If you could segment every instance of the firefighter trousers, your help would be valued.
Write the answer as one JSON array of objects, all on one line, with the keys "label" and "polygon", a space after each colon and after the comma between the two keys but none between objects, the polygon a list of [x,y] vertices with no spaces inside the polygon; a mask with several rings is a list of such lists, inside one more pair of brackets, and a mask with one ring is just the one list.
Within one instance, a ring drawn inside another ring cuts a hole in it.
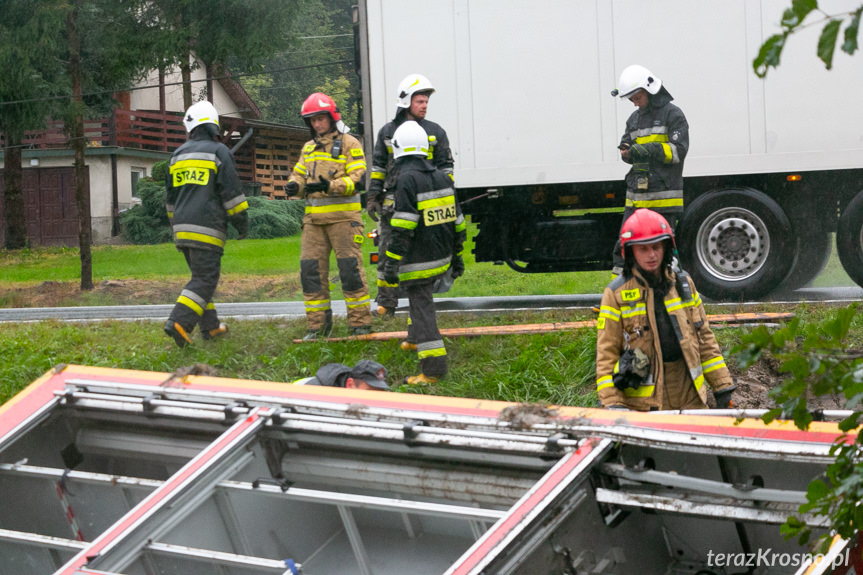
[{"label": "firefighter trousers", "polygon": [[301,281],[305,303],[308,330],[317,330],[323,327],[327,313],[331,308],[329,284],[329,272],[330,252],[334,250],[337,261],[339,275],[347,308],[348,323],[350,327],[370,326],[371,322],[369,292],[362,265],[362,244],[364,237],[363,228],[360,222],[345,221],[329,224],[304,224],[302,232],[301,249]]},{"label": "firefighter trousers", "polygon": [[376,302],[378,306],[393,309],[397,308],[399,291],[398,284],[391,284],[385,281],[383,268],[385,260],[384,255],[390,244],[392,237],[391,218],[392,220],[392,210],[385,210],[378,223],[378,250],[379,258],[377,270],[377,289]]},{"label": "firefighter trousers", "polygon": [[441,377],[447,373],[447,360],[445,346],[437,326],[434,300],[433,298],[434,282],[410,285],[406,288],[410,310],[410,319],[408,327],[408,341],[417,344],[417,351],[422,374],[433,377]]},{"label": "firefighter trousers", "polygon": [[[624,260],[621,251],[621,246],[618,231],[618,238],[615,244],[612,255],[613,265],[613,273],[616,275],[621,275],[623,270]],[[677,225],[681,212],[679,208],[675,208],[671,211],[653,210],[662,215],[668,222],[671,227],[673,232],[676,231]],[[630,206],[625,207],[620,227],[622,231],[623,225],[626,221],[634,212],[637,208]]]},{"label": "firefighter trousers", "polygon": [[182,291],[170,315],[170,320],[179,323],[187,333],[191,333],[199,323],[202,332],[211,330],[219,327],[219,320],[212,299],[219,281],[222,254],[212,250],[184,247],[179,249],[183,254],[191,273],[191,278]]}]

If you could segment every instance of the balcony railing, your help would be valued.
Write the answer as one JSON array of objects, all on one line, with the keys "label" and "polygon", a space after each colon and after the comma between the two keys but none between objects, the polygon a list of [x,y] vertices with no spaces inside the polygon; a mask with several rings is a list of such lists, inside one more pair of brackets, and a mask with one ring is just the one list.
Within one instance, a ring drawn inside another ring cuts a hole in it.
[{"label": "balcony railing", "polygon": [[[183,114],[178,112],[167,112],[133,111],[117,109],[107,118],[84,120],[84,136],[88,147],[114,146],[164,152],[172,152],[187,140],[182,121]],[[52,120],[47,122],[45,130],[26,133],[22,144],[29,149],[58,149],[71,147],[62,122]],[[0,144],[6,143],[0,134]]]}]

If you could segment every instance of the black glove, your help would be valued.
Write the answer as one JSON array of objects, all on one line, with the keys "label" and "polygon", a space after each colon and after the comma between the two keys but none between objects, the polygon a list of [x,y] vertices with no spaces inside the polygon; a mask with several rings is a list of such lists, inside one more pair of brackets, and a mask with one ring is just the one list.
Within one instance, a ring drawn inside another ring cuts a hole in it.
[{"label": "black glove", "polygon": [[299,192],[299,184],[295,181],[290,181],[286,184],[285,189],[286,195],[289,197],[296,196]]},{"label": "black glove", "polygon": [[398,284],[399,280],[399,265],[397,261],[391,258],[387,257],[384,263],[383,274],[384,272],[384,280],[389,284]]},{"label": "black glove", "polygon": [[248,215],[246,211],[231,218],[230,222],[238,232],[238,239],[241,240],[246,238],[248,234],[249,230],[249,226]]},{"label": "black glove", "polygon": [[306,184],[305,190],[308,194],[318,192],[328,193],[330,181],[323,177],[324,176],[319,176],[319,182],[314,182]]},{"label": "black glove", "polygon": [[736,386],[733,387],[714,392],[714,397],[716,401],[716,409],[729,409],[733,407],[732,396],[733,392],[736,388]]},{"label": "black glove", "polygon": [[366,209],[369,216],[373,221],[378,222],[380,216],[382,212],[382,204],[375,199],[369,199],[367,202]]},{"label": "black glove", "polygon": [[648,162],[650,158],[650,152],[648,148],[644,145],[640,144],[633,144],[631,148],[629,153],[630,157],[634,163],[644,162]]},{"label": "black glove", "polygon": [[456,279],[460,277],[464,274],[465,268],[463,257],[459,255],[455,255],[457,256],[453,256],[451,265],[452,271],[452,278]]}]

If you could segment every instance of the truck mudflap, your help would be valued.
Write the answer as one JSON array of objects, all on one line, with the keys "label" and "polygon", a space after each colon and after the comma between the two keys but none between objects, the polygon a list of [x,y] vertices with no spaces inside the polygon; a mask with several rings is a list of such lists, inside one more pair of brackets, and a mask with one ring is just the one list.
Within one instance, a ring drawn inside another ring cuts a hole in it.
[{"label": "truck mudflap", "polygon": [[[460,573],[716,573],[752,556],[770,557],[759,573],[802,573],[806,550],[782,538],[778,525],[804,501],[808,482],[825,471],[832,442],[841,435],[835,422],[817,422],[805,433],[786,421],[766,425],[755,417],[640,413],[564,407],[554,409],[498,402],[122,370],[69,365],[50,371],[0,408],[0,526],[0,571],[18,575],[87,574],[205,575],[217,570],[228,575],[357,573],[382,575]],[[822,517],[802,517],[820,533],[826,528]],[[831,573],[823,560],[812,573]]]}]

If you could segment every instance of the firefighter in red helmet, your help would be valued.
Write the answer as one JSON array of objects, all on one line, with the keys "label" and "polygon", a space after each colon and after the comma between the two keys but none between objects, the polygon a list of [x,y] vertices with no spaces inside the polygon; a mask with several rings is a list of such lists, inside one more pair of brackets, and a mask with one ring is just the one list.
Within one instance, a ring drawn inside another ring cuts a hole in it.
[{"label": "firefighter in red helmet", "polygon": [[362,262],[363,225],[361,215],[361,182],[366,170],[365,158],[360,142],[349,134],[334,101],[323,93],[313,93],[302,103],[301,114],[311,131],[312,139],[303,146],[300,158],[295,165],[286,188],[287,195],[306,199],[301,244],[301,278],[308,328],[304,339],[311,340],[328,336],[332,328],[332,313],[329,286],[329,253],[334,250],[347,310],[348,323],[353,335],[369,334],[371,321],[369,292]]},{"label": "firefighter in red helmet", "polygon": [[650,411],[707,408],[707,386],[712,389],[718,409],[731,407],[731,396],[735,386],[716,340],[709,326],[701,299],[690,276],[684,271],[672,268],[672,260],[675,250],[674,232],[668,222],[662,215],[647,209],[637,209],[623,224],[620,234],[621,250],[624,262],[623,272],[604,289],[597,326],[597,393],[604,408]]}]

